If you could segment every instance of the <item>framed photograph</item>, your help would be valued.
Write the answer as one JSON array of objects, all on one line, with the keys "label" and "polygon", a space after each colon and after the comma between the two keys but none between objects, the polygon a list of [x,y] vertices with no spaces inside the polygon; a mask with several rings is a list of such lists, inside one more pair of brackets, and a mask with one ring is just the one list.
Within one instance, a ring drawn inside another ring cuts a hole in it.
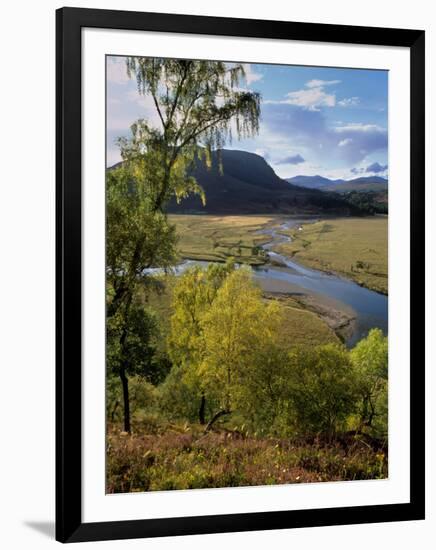
[{"label": "framed photograph", "polygon": [[57,11],[57,469],[56,539],[68,542],[424,519],[424,31],[65,8]]}]

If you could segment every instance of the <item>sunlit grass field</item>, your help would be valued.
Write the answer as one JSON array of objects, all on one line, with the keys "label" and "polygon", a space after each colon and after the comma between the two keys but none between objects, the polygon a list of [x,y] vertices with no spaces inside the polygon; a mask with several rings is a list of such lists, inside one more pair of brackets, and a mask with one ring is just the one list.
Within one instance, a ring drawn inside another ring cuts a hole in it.
[{"label": "sunlit grass field", "polygon": [[176,225],[179,238],[179,253],[182,258],[211,261],[224,261],[229,257],[234,257],[236,261],[247,263],[251,265],[260,265],[266,262],[266,258],[259,247],[268,241],[268,237],[257,234],[257,231],[274,220],[274,217],[262,216],[223,216],[201,215],[169,215],[170,221]]},{"label": "sunlit grass field", "polygon": [[[302,230],[294,229],[282,232],[292,236],[292,242],[279,245],[274,249],[287,257],[294,257],[303,264],[320,270],[339,273],[370,289],[387,294],[388,290],[388,218],[383,216],[375,217],[328,219],[316,223],[303,225]],[[268,241],[269,237],[258,233],[265,227],[280,223],[281,218],[272,216],[247,216],[171,215],[170,219],[176,225],[179,238],[178,250],[182,258],[211,261],[224,261],[229,257],[234,257],[236,261],[256,265],[262,265],[267,259],[260,247]]]},{"label": "sunlit grass field", "polygon": [[384,216],[378,217],[329,219],[312,224],[304,224],[301,230],[293,229],[287,232],[292,238],[291,242],[277,246],[275,250],[287,256],[292,256],[299,262],[315,269],[339,273],[365,287],[387,294],[388,290],[388,219]]},{"label": "sunlit grass field", "polygon": [[287,297],[280,299],[282,304],[284,317],[281,332],[283,340],[283,346],[291,348],[297,345],[303,345],[314,346],[330,343],[338,343],[340,340],[333,330],[317,315],[314,312],[306,310],[303,306],[291,297]]}]

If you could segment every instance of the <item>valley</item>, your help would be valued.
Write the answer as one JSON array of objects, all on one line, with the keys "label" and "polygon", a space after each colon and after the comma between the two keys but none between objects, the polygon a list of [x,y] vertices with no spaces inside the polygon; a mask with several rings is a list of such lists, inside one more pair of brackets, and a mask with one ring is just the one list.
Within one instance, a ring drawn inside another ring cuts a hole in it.
[{"label": "valley", "polygon": [[[265,295],[287,302],[306,322],[307,326],[302,333],[304,338],[310,339],[312,331],[320,330],[314,326],[313,318],[307,316],[308,311],[319,319],[342,340],[351,346],[366,334],[371,327],[378,327],[387,333],[387,297],[382,294],[387,294],[387,250],[386,244],[387,217],[328,219],[274,216],[198,216],[170,215],[170,221],[175,224],[179,239],[178,247],[181,263],[178,269],[183,270],[194,264],[206,265],[210,262],[224,262],[229,258],[252,266],[254,278],[262,288]],[[293,323],[294,330],[299,323]]]}]

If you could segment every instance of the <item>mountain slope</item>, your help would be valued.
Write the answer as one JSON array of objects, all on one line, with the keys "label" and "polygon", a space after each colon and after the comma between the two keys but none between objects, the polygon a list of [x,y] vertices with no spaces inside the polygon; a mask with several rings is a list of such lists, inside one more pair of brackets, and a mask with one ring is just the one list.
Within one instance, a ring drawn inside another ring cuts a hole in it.
[{"label": "mountain slope", "polygon": [[178,205],[175,200],[170,201],[167,211],[173,213],[247,214],[254,213],[309,213],[328,212],[344,214],[357,213],[346,201],[334,194],[324,193],[316,189],[310,189],[290,184],[278,177],[270,166],[261,156],[243,151],[229,150],[223,149],[221,153],[222,165],[222,173],[220,170],[217,152],[212,153],[212,166],[209,170],[203,162],[198,161],[192,174],[203,188],[206,195],[206,206],[202,205],[199,197],[190,197],[184,200]]},{"label": "mountain slope", "polygon": [[321,189],[329,186],[333,183],[341,183],[345,181],[340,179],[336,180],[332,180],[319,175],[311,176],[300,175],[290,178],[286,178],[285,182],[286,181],[291,184],[303,187],[315,189]]}]

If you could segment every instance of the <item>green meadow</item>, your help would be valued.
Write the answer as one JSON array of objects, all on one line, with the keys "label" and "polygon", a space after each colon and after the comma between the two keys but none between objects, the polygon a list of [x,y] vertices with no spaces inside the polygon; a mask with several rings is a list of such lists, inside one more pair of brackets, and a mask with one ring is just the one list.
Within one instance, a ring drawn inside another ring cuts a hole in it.
[{"label": "green meadow", "polygon": [[302,225],[300,231],[298,228],[282,232],[291,236],[293,241],[277,246],[275,250],[298,261],[310,267],[324,271],[337,273],[353,280],[359,284],[373,290],[386,294],[388,293],[388,220],[386,216],[373,216],[375,217],[328,219]]},{"label": "green meadow", "polygon": [[266,263],[266,257],[260,247],[268,241],[267,237],[258,234],[258,231],[275,220],[275,216],[251,216],[247,215],[235,216],[191,215],[170,215],[168,220],[176,225],[177,234],[179,239],[178,244],[179,255],[183,258],[222,262],[232,256],[235,261],[252,265],[260,265]]}]

